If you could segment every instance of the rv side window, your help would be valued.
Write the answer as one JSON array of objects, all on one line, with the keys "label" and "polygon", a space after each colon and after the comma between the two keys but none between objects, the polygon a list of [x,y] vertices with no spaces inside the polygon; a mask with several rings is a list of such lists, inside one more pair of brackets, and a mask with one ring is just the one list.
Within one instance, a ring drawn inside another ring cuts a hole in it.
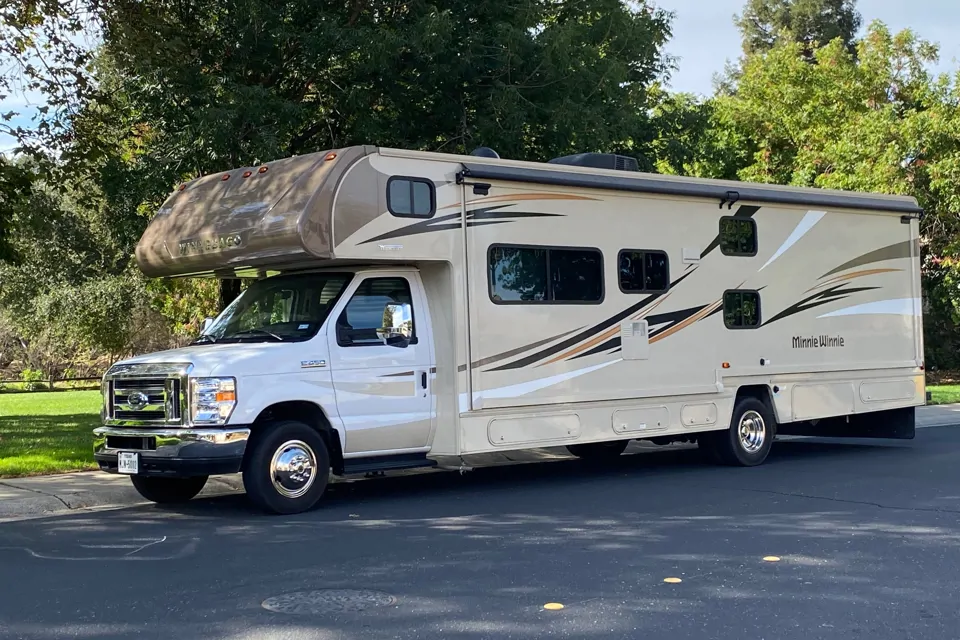
[{"label": "rv side window", "polygon": [[436,210],[435,184],[428,179],[393,176],[387,181],[387,206],[391,214],[400,217],[408,217],[429,218],[433,216]]},{"label": "rv side window", "polygon": [[729,329],[743,329],[758,328],[760,324],[760,297],[758,291],[738,290],[725,291],[723,298],[723,314],[725,326]]},{"label": "rv side window", "polygon": [[719,244],[722,254],[730,256],[744,256],[751,257],[756,255],[758,250],[757,239],[757,229],[756,222],[749,218],[740,218],[733,216],[720,217],[719,228]]},{"label": "rv side window", "polygon": [[663,292],[669,289],[669,266],[667,254],[661,251],[652,251],[630,250],[620,250],[618,259],[619,287],[625,293],[638,293]]},{"label": "rv side window", "polygon": [[494,303],[552,303],[581,304],[600,303],[604,298],[603,285],[602,253],[594,249],[508,246],[494,245],[488,251],[489,294]]}]

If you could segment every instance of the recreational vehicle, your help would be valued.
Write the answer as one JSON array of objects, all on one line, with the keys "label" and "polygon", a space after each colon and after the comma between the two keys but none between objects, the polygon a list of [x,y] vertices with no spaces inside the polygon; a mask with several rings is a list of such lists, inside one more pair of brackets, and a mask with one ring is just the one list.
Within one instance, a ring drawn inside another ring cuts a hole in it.
[{"label": "recreational vehicle", "polygon": [[119,361],[104,375],[102,425],[94,433],[95,457],[103,471],[126,474],[146,500],[176,503],[196,496],[210,475],[241,473],[249,499],[270,513],[296,513],[315,506],[333,477],[432,466],[474,466],[492,453],[564,446],[574,456],[601,461],[621,455],[631,440],[695,442],[719,463],[748,467],[764,462],[776,435],[914,438],[914,408],[925,401],[917,202],[906,197],[642,174],[633,158],[590,152],[537,163],[504,159],[487,147],[465,156],[355,145],[204,176],[176,188],[151,221],[135,250],[139,267],[149,278],[204,277],[244,280],[244,289],[189,347]]}]

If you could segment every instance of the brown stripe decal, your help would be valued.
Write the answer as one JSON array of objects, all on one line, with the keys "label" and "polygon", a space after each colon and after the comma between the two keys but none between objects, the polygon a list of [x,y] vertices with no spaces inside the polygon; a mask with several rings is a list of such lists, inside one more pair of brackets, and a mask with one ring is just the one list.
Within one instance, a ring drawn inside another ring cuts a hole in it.
[{"label": "brown stripe decal", "polygon": [[772,323],[782,319],[819,306],[844,299],[855,293],[879,289],[881,287],[872,287],[850,288],[844,289],[847,283],[841,283],[823,291],[812,295],[804,299],[785,309],[770,319],[762,323],[764,327]]},{"label": "brown stripe decal", "polygon": [[886,273],[899,272],[904,271],[901,269],[871,269],[854,272],[840,276],[835,277],[816,285],[804,292],[806,293],[842,282],[847,281],[866,276]]},{"label": "brown stripe decal", "polygon": [[722,304],[722,299],[704,307],[700,310],[686,319],[656,334],[649,339],[649,343],[652,344],[668,337],[694,324],[709,315]]},{"label": "brown stripe decal", "polygon": [[[619,324],[614,326],[592,339],[565,354],[560,355],[546,362],[542,363],[537,366],[545,366],[566,359],[573,359],[586,350],[619,334],[620,328]],[[636,319],[640,319],[646,316],[660,305],[669,296],[669,292],[632,318]]]},{"label": "brown stripe decal", "polygon": [[[484,205],[493,202],[512,202],[542,200],[563,200],[586,201],[597,201],[600,199],[581,195],[550,193],[530,193],[528,194],[505,195],[485,197],[481,200],[474,201],[470,204],[480,203]],[[447,209],[461,206],[461,202],[458,202],[445,206],[440,209]]]},{"label": "brown stripe decal", "polygon": [[[359,243],[361,245],[384,240],[418,235],[440,231],[447,231],[460,229],[460,213],[455,213],[420,221],[379,235]],[[467,226],[471,227],[503,224],[524,218],[564,217],[560,214],[525,212],[503,212],[497,210],[511,205],[500,205],[475,210],[467,214]]]},{"label": "brown stripe decal", "polygon": [[[665,295],[665,293],[650,294],[634,305],[580,333],[554,346],[508,364],[489,370],[491,372],[521,368],[553,356],[582,342],[592,338],[599,332],[604,331],[613,325],[617,325],[623,320],[643,309]],[[696,270],[684,274],[670,285],[670,289],[676,286]]]},{"label": "brown stripe decal", "polygon": [[858,267],[873,263],[910,257],[912,253],[918,253],[918,240],[907,240],[872,251],[862,255],[841,265],[822,275],[821,279],[851,268]]}]

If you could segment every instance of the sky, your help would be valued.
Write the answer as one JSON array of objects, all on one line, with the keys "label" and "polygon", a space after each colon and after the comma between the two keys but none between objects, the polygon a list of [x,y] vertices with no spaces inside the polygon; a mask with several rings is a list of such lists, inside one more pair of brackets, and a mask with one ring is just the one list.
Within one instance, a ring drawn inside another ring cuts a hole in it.
[{"label": "sky", "polygon": [[[726,61],[735,61],[741,53],[740,34],[733,22],[734,16],[742,11],[744,0],[655,0],[656,6],[674,13],[672,38],[666,46],[666,52],[679,58],[677,70],[672,73],[669,85],[671,90],[706,95],[712,93],[713,74],[722,72]],[[863,21],[862,32],[873,20],[881,20],[894,33],[909,27],[919,37],[940,45],[940,63],[934,70],[938,72],[949,72],[957,69],[960,58],[960,38],[955,37],[960,28],[960,0],[859,0],[857,7]]]},{"label": "sky", "polygon": [[[744,0],[652,0],[661,8],[674,12],[673,35],[665,48],[668,53],[679,58],[677,70],[672,73],[669,83],[671,90],[706,95],[712,94],[712,81],[714,74],[722,72],[726,62],[736,60],[740,54],[740,35],[733,22],[733,16],[742,10]],[[960,38],[955,37],[960,28],[960,0],[859,0],[858,9],[862,16],[864,28],[873,20],[881,20],[894,32],[910,27],[919,37],[940,44],[940,62],[934,71],[947,72],[960,68]],[[42,95],[12,95],[0,101],[0,113],[15,111],[22,114],[16,122],[29,127],[30,116],[42,102]],[[0,135],[0,152],[13,146],[11,138]]]}]

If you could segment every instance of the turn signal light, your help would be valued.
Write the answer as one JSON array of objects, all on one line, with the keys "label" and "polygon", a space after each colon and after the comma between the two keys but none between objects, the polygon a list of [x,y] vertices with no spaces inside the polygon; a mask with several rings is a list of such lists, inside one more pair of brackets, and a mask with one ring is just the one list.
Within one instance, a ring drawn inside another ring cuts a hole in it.
[{"label": "turn signal light", "polygon": [[722,368],[727,369],[731,368],[730,367],[730,363],[728,362],[723,362],[722,364]]},{"label": "turn signal light", "polygon": [[334,152],[329,152],[325,157],[325,161],[330,161],[336,158],[337,154]]},{"label": "turn signal light", "polygon": [[258,171],[258,173],[262,174],[267,172],[268,168],[268,167],[265,166],[261,166]]},{"label": "turn signal light", "polygon": [[227,402],[236,402],[236,391],[220,391],[216,393],[216,400],[218,403]]},{"label": "turn signal light", "polygon": [[248,171],[250,170],[246,171],[245,171],[242,176],[243,178],[247,178],[251,176],[252,175],[252,171]]}]

